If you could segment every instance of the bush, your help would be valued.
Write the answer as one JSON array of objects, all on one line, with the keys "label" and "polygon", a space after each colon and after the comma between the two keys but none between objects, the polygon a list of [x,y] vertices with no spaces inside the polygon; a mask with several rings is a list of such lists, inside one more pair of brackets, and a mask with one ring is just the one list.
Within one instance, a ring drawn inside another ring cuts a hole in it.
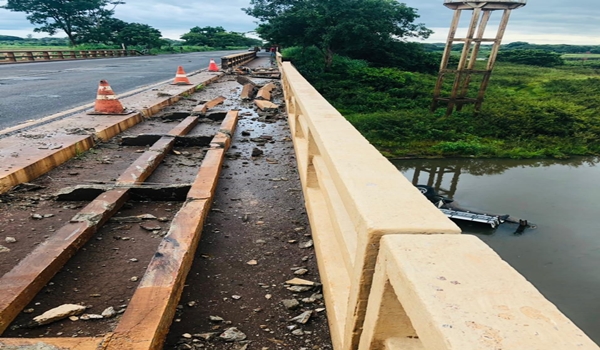
[{"label": "bush", "polygon": [[506,62],[545,67],[552,67],[564,65],[565,63],[560,54],[539,50],[503,50],[498,53],[497,61],[502,62]]}]

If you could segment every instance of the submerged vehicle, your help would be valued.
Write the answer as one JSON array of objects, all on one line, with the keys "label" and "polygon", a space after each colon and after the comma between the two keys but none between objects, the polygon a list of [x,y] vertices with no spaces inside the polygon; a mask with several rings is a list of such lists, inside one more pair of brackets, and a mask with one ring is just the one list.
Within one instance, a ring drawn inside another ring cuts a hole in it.
[{"label": "submerged vehicle", "polygon": [[504,223],[514,223],[519,225],[515,233],[522,234],[526,228],[534,226],[529,224],[527,220],[515,218],[508,215],[499,215],[473,211],[462,208],[455,204],[453,199],[444,197],[438,194],[433,187],[424,185],[416,185],[416,186],[422,194],[450,219],[463,221],[474,222],[490,225],[493,229]]}]

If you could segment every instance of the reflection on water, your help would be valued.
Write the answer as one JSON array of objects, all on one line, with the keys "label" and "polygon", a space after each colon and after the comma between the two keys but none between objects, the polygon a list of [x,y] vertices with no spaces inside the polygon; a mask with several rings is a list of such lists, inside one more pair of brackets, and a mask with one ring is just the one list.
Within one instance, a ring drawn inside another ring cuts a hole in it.
[{"label": "reflection on water", "polygon": [[395,165],[414,184],[425,184],[434,187],[440,194],[455,199],[460,206],[471,210],[510,215],[526,219],[538,227],[534,230],[527,230],[522,236],[514,235],[516,225],[506,224],[494,229],[482,224],[458,223],[465,233],[477,235],[531,282],[551,301],[595,341],[600,344],[600,204],[600,173],[599,158],[579,158],[568,160],[524,160],[470,159],[417,160],[395,161]]}]

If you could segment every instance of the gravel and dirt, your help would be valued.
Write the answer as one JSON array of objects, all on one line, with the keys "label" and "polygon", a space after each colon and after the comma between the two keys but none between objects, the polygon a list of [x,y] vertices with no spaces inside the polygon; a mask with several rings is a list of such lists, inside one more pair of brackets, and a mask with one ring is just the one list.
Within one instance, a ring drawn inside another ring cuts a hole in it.
[{"label": "gravel and dirt", "polygon": [[[226,158],[213,205],[204,228],[200,244],[164,348],[169,349],[331,349],[325,306],[319,281],[315,256],[292,144],[283,106],[276,112],[258,112],[252,102],[242,102],[239,98],[242,88],[233,75],[227,75],[218,82],[207,87],[121,135],[130,136],[146,133],[165,133],[178,123],[164,118],[176,112],[189,111],[201,101],[206,101],[221,95],[228,99],[218,109],[240,109],[240,121]],[[130,202],[82,248],[25,309],[2,337],[68,337],[101,336],[112,331],[119,320],[119,312],[125,309],[153,254],[181,203],[165,201]],[[57,202],[52,195],[64,187],[85,184],[112,183],[147,147],[124,147],[118,137],[77,157],[33,182],[31,186],[21,186],[0,198],[0,276],[7,272],[88,202]],[[146,182],[151,185],[192,183],[206,149],[198,147],[177,147]],[[111,318],[72,321],[68,319],[35,328],[25,327],[33,318],[52,308],[68,303],[85,305],[87,314],[100,314],[111,306],[118,312]],[[218,130],[220,122],[206,119],[190,134],[209,136]],[[279,80],[274,80],[277,87],[273,103],[283,104]],[[286,283],[296,277],[313,283],[305,286]],[[266,59],[251,62],[250,67],[268,64]],[[265,84],[271,80],[251,78],[256,84]],[[150,219],[131,219],[142,215]]]}]

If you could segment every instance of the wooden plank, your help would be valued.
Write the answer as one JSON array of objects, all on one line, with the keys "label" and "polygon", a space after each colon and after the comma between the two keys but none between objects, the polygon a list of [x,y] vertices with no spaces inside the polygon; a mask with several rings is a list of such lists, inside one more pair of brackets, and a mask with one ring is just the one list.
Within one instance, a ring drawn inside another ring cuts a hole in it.
[{"label": "wooden plank", "polygon": [[174,136],[178,136],[187,135],[198,123],[198,118],[196,117],[191,116],[183,120],[180,124],[170,131],[169,131],[168,135]]},{"label": "wooden plank", "polygon": [[176,141],[175,136],[182,136],[186,134],[197,125],[198,117],[187,117],[167,134],[170,136],[165,136],[154,143],[152,147],[138,158],[135,162],[126,169],[116,182],[119,185],[133,185],[142,183],[152,174],[166,156],[173,148]]},{"label": "wooden plank", "polygon": [[154,171],[160,164],[167,154],[172,150],[175,143],[175,137],[163,137],[153,145],[150,149],[146,151],[131,165],[123,172],[116,182],[119,185],[133,185],[143,183]]},{"label": "wooden plank", "polygon": [[53,277],[76,252],[90,239],[100,226],[119,210],[128,198],[126,189],[105,192],[78,213],[71,221],[60,229],[46,241],[37,246],[35,250],[23,259],[10,271],[0,278],[0,334],[4,332],[18,314]]},{"label": "wooden plank", "polygon": [[113,339],[109,342],[107,350],[135,350],[162,349],[162,345],[167,334],[182,292],[187,274],[191,266],[205,218],[210,208],[210,200],[194,200],[186,203],[173,220],[170,231],[160,244],[127,308],[114,332]]},{"label": "wooden plank", "polygon": [[202,166],[187,196],[188,199],[196,200],[207,199],[212,197],[216,188],[216,183],[213,179],[213,177],[220,173],[225,152],[224,149],[212,149],[207,152],[203,161]]},{"label": "wooden plank", "polygon": [[211,147],[216,148],[221,148],[228,149],[231,143],[231,138],[234,133],[238,118],[239,111],[229,111],[221,124],[221,127],[211,142]]},{"label": "wooden plank", "polygon": [[[175,313],[184,285],[186,276],[191,266],[205,220],[211,205],[228,144],[222,148],[213,148],[209,150],[201,166],[197,177],[188,195],[188,200],[173,220],[169,232],[160,245],[120,321],[106,350],[138,350],[161,349]],[[238,111],[231,111],[222,123],[220,134],[233,134],[237,121]]]}]

